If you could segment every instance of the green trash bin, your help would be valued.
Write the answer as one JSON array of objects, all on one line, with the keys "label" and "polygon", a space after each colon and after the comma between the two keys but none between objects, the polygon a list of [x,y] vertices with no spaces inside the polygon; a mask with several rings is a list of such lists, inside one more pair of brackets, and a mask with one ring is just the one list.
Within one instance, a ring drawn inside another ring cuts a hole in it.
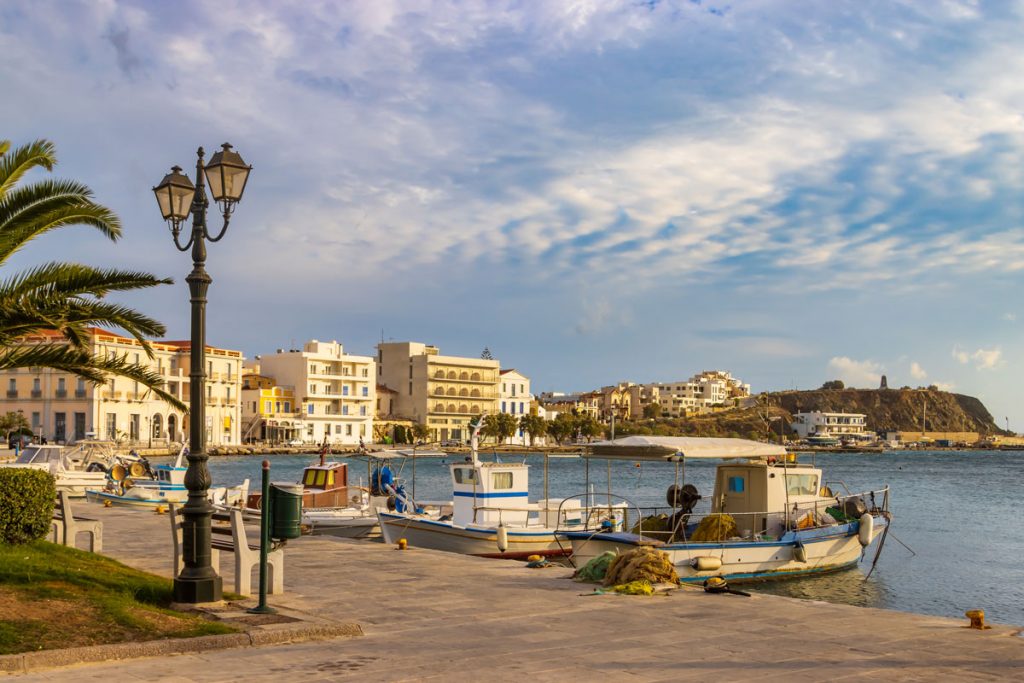
[{"label": "green trash bin", "polygon": [[282,483],[271,483],[269,488],[270,496],[270,537],[276,539],[292,539],[299,538],[301,534],[302,500],[302,486],[298,484]]}]

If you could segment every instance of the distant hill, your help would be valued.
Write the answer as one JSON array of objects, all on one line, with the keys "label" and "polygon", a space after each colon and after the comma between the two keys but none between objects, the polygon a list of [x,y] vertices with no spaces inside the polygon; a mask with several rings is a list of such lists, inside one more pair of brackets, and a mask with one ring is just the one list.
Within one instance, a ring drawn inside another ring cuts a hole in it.
[{"label": "distant hill", "polygon": [[[774,403],[789,413],[816,411],[862,413],[867,416],[867,429],[879,432],[902,430],[906,431],[977,432],[983,434],[1006,434],[995,422],[992,416],[980,400],[975,397],[935,390],[891,389],[842,389],[836,390],[787,391],[768,394]],[[927,402],[927,424],[922,426]]]}]

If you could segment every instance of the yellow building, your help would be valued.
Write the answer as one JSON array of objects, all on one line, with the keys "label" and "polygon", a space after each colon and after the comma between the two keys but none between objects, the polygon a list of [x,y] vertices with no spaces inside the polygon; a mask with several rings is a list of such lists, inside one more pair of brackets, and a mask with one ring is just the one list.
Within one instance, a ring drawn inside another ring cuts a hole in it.
[{"label": "yellow building", "polygon": [[293,387],[269,385],[261,381],[258,386],[253,386],[257,382],[250,382],[250,388],[242,388],[242,413],[243,429],[242,440],[247,443],[256,442],[285,443],[295,440],[302,440],[304,432],[304,422],[295,401],[295,392]]},{"label": "yellow building", "polygon": [[415,342],[389,342],[378,344],[377,380],[395,392],[392,402],[392,412],[427,425],[435,441],[462,440],[468,437],[467,426],[473,416],[498,413],[500,363],[496,360],[440,355],[438,347]]},{"label": "yellow building", "polygon": [[[56,443],[66,443],[90,437],[120,441],[139,446],[158,446],[188,439],[188,418],[154,396],[144,386],[123,377],[112,377],[103,385],[95,386],[70,374],[46,368],[25,368],[0,371],[0,380],[7,389],[0,403],[0,412],[23,412],[37,436]],[[241,351],[207,347],[206,439],[209,444],[239,444],[241,371],[243,360]],[[189,404],[190,341],[152,341],[154,358],[150,358],[137,340],[97,328],[91,328],[86,348],[94,355],[125,358],[153,370],[165,379],[167,392]],[[57,334],[39,334],[24,338],[26,344],[67,343]]]}]

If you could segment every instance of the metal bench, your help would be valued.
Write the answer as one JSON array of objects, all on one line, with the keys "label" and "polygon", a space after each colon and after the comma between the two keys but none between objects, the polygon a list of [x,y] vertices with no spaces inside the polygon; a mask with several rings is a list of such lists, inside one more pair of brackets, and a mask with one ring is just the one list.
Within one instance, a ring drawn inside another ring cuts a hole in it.
[{"label": "metal bench", "polygon": [[84,532],[90,535],[90,552],[102,552],[102,521],[88,518],[75,517],[72,510],[70,497],[67,491],[60,491],[56,503],[56,515],[51,521],[50,532],[54,543],[76,548],[77,535]]},{"label": "metal bench", "polygon": [[[260,549],[258,544],[249,544],[241,510],[234,509],[227,512],[216,512],[212,514],[211,537],[211,566],[219,574],[219,555],[221,551],[235,553],[235,592],[242,595],[252,595],[252,570],[259,567]],[[180,508],[172,504],[169,508],[174,549],[174,577],[180,573],[182,561],[182,530],[184,521]],[[268,553],[268,565],[270,582],[269,593],[275,594],[283,592],[284,556],[283,549],[279,548]],[[229,527],[217,523],[229,522]]]}]

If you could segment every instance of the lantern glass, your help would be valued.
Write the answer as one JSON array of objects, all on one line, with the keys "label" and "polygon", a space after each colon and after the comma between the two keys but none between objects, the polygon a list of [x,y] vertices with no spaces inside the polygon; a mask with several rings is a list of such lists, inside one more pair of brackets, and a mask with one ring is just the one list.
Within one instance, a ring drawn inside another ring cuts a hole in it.
[{"label": "lantern glass", "polygon": [[205,169],[206,178],[213,197],[215,201],[230,204],[240,201],[242,197],[251,167],[247,165],[237,152],[233,150],[230,144],[224,143],[221,150],[214,154]]},{"label": "lantern glass", "polygon": [[162,217],[166,220],[179,224],[186,219],[190,212],[195,189],[188,177],[182,174],[180,167],[174,166],[170,174],[166,175],[160,184],[153,188]]}]

